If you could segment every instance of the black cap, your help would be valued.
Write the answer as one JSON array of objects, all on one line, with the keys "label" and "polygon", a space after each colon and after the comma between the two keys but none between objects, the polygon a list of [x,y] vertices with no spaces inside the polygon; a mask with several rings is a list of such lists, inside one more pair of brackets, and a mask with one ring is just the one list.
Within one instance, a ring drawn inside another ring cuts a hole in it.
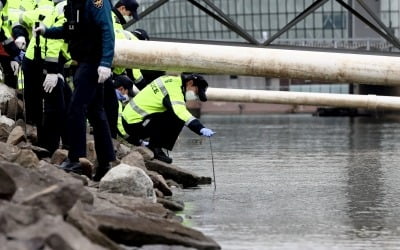
[{"label": "black cap", "polygon": [[119,2],[123,5],[124,5],[126,9],[130,11],[135,20],[139,20],[139,17],[137,13],[137,8],[138,10],[139,5],[136,0],[120,0]]},{"label": "black cap", "polygon": [[134,30],[133,33],[139,40],[150,40],[150,39],[146,31],[142,29],[138,28]]},{"label": "black cap", "polygon": [[207,92],[208,85],[207,81],[201,75],[197,74],[192,74],[186,75],[188,74],[183,74],[182,77],[183,78],[185,82],[192,80],[193,80],[193,84],[198,87],[198,94],[200,101],[205,102],[207,101],[206,90]]},{"label": "black cap", "polygon": [[136,96],[135,95],[133,91],[133,87],[134,83],[128,76],[124,75],[119,75],[114,78],[114,87],[117,88],[121,87],[121,85],[124,89],[128,89],[128,96],[132,97]]}]

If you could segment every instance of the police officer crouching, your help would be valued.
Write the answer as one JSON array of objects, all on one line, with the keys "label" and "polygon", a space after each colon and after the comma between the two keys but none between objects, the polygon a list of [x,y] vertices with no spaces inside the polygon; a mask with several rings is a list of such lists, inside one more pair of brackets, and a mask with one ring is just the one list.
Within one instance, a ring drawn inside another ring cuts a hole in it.
[{"label": "police officer crouching", "polygon": [[124,130],[128,135],[127,141],[137,146],[142,145],[142,141],[148,138],[148,147],[154,152],[154,158],[167,163],[172,163],[172,159],[165,154],[162,149],[172,150],[175,143],[183,127],[186,126],[194,132],[200,135],[210,137],[216,132],[203,126],[201,122],[192,115],[188,110],[185,102],[198,99],[203,102],[207,101],[206,92],[208,84],[202,76],[197,74],[183,74],[180,76],[162,76],[156,79],[139,92],[125,107],[122,113],[122,122]]}]

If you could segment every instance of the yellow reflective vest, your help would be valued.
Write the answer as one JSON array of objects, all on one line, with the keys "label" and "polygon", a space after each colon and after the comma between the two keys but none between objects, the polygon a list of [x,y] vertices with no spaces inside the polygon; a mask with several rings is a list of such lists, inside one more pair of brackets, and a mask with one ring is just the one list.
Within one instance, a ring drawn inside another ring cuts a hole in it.
[{"label": "yellow reflective vest", "polygon": [[130,101],[125,107],[122,113],[123,119],[129,124],[142,122],[146,116],[156,113],[160,113],[165,111],[168,109],[172,110],[182,121],[184,121],[186,126],[193,121],[197,119],[187,110],[184,97],[182,80],[180,76],[161,76],[149,84],[144,88],[133,98]]},{"label": "yellow reflective vest", "polygon": [[124,105],[123,104],[121,101],[118,101],[119,105],[118,110],[118,114],[117,127],[119,132],[121,136],[125,139],[129,136],[126,132],[123,126],[122,119],[122,113]]},{"label": "yellow reflective vest", "polygon": [[[54,3],[49,0],[43,0],[39,3],[38,7],[34,10],[24,12],[21,17],[20,24],[24,26],[31,31],[35,24],[35,22],[40,21],[39,18],[41,16],[47,17],[53,15],[54,7]],[[33,61],[34,57],[34,53],[36,44],[36,39],[31,39],[27,47],[26,54],[24,56]],[[43,36],[40,36],[41,59],[45,59],[46,40]],[[46,18],[42,21],[48,28],[48,25],[52,25],[52,21],[50,18]]]}]

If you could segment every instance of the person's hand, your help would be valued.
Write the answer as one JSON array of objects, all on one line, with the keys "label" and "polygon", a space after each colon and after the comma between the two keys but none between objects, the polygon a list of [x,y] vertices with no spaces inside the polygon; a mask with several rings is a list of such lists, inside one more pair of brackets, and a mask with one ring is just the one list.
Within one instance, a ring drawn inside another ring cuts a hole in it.
[{"label": "person's hand", "polygon": [[24,50],[26,49],[26,40],[24,36],[20,36],[16,38],[14,42],[15,42],[16,45],[19,49]]},{"label": "person's hand", "polygon": [[202,128],[200,131],[200,132],[203,136],[210,137],[215,134],[215,132],[208,128]]},{"label": "person's hand", "polygon": [[14,60],[10,62],[11,69],[12,69],[15,76],[17,76],[19,71],[20,65],[20,63]]},{"label": "person's hand", "polygon": [[51,93],[54,88],[57,84],[58,80],[58,75],[53,73],[48,73],[50,74],[47,74],[45,79],[43,83],[43,87],[45,92],[47,93]]},{"label": "person's hand", "polygon": [[98,69],[98,73],[99,77],[98,79],[98,83],[104,83],[107,79],[111,77],[111,68],[103,66],[99,66]]},{"label": "person's hand", "polygon": [[46,30],[46,26],[42,23],[40,23],[38,27],[34,27],[33,30],[33,37],[36,37],[36,35],[42,35],[44,34]]}]

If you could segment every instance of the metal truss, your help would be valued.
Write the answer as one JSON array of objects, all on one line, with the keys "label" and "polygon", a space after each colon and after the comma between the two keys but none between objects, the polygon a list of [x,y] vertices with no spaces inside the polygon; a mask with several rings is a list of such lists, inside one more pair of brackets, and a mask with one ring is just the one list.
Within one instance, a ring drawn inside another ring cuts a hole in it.
[{"label": "metal truss", "polygon": [[[234,32],[247,41],[248,45],[263,46],[271,46],[273,41],[274,41],[301,21],[311,14],[317,9],[330,0],[317,0],[315,1],[303,11],[295,17],[287,24],[273,35],[269,39],[262,43],[259,42],[238,24],[227,15],[210,0],[185,0],[187,1],[226,27],[233,32]],[[366,12],[377,24],[377,26],[371,22],[359,12],[353,8],[343,0],[333,0],[337,2],[350,12],[383,38],[395,47],[400,49],[400,42],[393,33],[368,6],[364,2],[363,0],[356,0]],[[170,0],[159,0],[138,15],[141,19],[156,10],[169,1]],[[136,22],[136,20],[130,20],[123,28],[127,28]],[[163,40],[176,40],[174,39],[160,39]],[[196,40],[191,40],[189,41],[193,42]]]}]

